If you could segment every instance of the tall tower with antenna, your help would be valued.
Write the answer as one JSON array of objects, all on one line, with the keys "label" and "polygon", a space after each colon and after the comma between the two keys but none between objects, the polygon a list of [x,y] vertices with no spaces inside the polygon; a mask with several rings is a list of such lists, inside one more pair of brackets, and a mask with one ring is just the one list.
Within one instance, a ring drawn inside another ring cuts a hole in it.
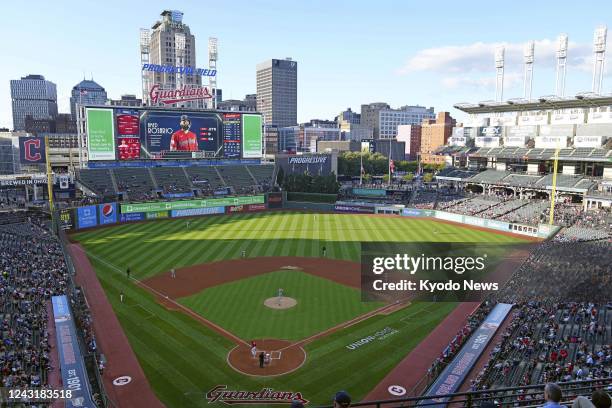
[{"label": "tall tower with antenna", "polygon": [[607,35],[607,26],[600,26],[595,29],[593,41],[594,63],[593,72],[592,89],[593,93],[600,94],[603,78],[605,58],[605,54]]},{"label": "tall tower with antenna", "polygon": [[495,56],[496,78],[496,88],[495,99],[497,102],[501,102],[503,98],[504,74],[505,46],[497,46],[495,50]]},{"label": "tall tower with antenna", "polygon": [[[208,45],[209,63],[209,69],[215,71],[217,70],[218,50],[218,39],[215,37],[209,37]],[[209,77],[209,84],[213,97],[211,100],[211,109],[215,109],[217,105],[217,76],[215,75]]]},{"label": "tall tower with antenna", "polygon": [[563,97],[565,92],[566,66],[567,59],[568,41],[568,34],[563,33],[558,36],[557,43],[558,44],[556,54],[557,59],[556,70],[556,79],[555,94],[560,97]]},{"label": "tall tower with antenna", "polygon": [[524,63],[524,87],[523,98],[529,100],[531,99],[532,92],[533,76],[534,51],[535,45],[534,41],[529,41],[524,47],[523,53]]}]

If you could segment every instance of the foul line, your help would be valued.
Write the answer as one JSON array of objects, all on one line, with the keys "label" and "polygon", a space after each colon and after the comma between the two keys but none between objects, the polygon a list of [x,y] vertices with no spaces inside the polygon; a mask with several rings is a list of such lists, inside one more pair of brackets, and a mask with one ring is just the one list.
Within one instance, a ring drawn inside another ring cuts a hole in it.
[{"label": "foul line", "polygon": [[[185,313],[208,326],[214,329],[221,334],[230,339],[237,344],[249,345],[249,343],[241,339],[237,336],[220,326],[204,318],[190,309],[182,305],[166,295],[149,286],[143,282],[130,276],[128,279],[133,280],[137,285],[150,292],[155,294],[164,300],[172,304]],[[119,273],[123,273],[123,271],[116,265],[108,261],[101,257],[90,252],[89,253],[77,245],[76,247],[86,255],[94,258],[105,264]]]}]

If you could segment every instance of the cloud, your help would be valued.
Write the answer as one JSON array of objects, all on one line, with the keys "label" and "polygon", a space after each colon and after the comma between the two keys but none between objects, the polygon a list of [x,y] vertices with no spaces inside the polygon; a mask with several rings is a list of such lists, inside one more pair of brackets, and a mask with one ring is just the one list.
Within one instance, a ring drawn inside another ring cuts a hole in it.
[{"label": "cloud", "polygon": [[[523,49],[526,43],[493,43],[477,42],[469,45],[447,46],[423,49],[419,51],[413,56],[396,72],[400,75],[404,75],[415,72],[425,71],[443,73],[459,73],[494,72],[494,54],[496,47],[503,45],[505,49],[505,67],[521,67],[523,62]],[[570,42],[568,49],[568,67],[576,67],[582,70],[590,71],[592,62],[591,57],[591,44]],[[556,56],[557,40],[544,39],[535,41],[535,67],[541,66],[552,67],[556,66]]]}]

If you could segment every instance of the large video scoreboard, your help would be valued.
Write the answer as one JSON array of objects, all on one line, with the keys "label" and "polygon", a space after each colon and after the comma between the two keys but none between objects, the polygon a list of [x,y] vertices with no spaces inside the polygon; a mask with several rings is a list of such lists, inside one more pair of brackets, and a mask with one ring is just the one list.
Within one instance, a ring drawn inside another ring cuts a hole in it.
[{"label": "large video scoreboard", "polygon": [[85,137],[89,161],[125,161],[143,159],[194,159],[215,157],[222,158],[262,158],[262,122],[260,114],[236,112],[173,110],[164,110],[145,108],[102,107],[85,107]]}]

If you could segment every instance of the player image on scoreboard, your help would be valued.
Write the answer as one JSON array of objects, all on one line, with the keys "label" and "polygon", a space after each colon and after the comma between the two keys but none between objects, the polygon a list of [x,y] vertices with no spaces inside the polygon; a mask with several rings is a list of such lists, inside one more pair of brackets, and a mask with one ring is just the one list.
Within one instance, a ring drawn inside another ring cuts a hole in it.
[{"label": "player image on scoreboard", "polygon": [[117,147],[119,160],[131,160],[140,158],[140,137],[120,137],[118,140],[118,145]]},{"label": "player image on scoreboard", "polygon": [[197,152],[205,152],[214,155],[219,149],[219,131],[222,127],[222,121],[218,114],[207,112],[182,112],[147,111],[142,114],[140,121],[141,138],[145,157],[154,158],[197,158]]}]

